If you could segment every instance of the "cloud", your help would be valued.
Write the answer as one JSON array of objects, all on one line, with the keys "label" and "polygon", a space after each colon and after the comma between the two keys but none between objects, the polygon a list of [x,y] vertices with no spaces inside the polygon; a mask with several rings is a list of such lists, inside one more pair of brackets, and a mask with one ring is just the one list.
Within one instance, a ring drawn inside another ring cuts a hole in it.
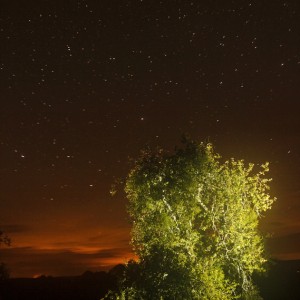
[{"label": "cloud", "polygon": [[31,230],[29,226],[18,224],[8,224],[10,225],[1,224],[0,227],[1,230],[8,234],[13,233],[20,233],[27,232]]},{"label": "cloud", "polygon": [[102,243],[106,241],[111,241],[109,242],[116,241],[117,241],[119,245],[124,243],[127,244],[129,243],[129,233],[130,229],[126,228],[120,228],[119,230],[107,231],[103,232],[99,234],[88,238],[88,242],[93,244],[94,243]]},{"label": "cloud", "polygon": [[273,255],[277,258],[299,259],[300,259],[300,233],[292,233],[294,234],[290,234],[278,237],[274,237],[270,239],[269,239],[267,243],[269,248],[272,249]]},{"label": "cloud", "polygon": [[113,248],[103,249],[93,253],[88,253],[76,252],[70,249],[58,250],[44,250],[28,247],[21,247],[19,248],[1,249],[1,258],[7,265],[11,272],[11,277],[33,277],[42,274],[56,276],[78,275],[81,274],[87,270],[96,271],[108,269],[119,263],[123,263],[132,256],[128,248]]}]

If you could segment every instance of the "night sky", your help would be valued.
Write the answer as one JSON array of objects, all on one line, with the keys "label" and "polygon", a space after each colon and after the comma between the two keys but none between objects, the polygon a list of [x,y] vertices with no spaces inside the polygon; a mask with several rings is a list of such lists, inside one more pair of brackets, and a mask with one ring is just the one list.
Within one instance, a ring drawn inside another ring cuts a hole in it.
[{"label": "night sky", "polygon": [[196,140],[213,142],[217,151],[226,159],[233,157],[260,164],[270,160],[272,183],[271,195],[279,198],[262,223],[262,230],[273,234],[267,245],[272,257],[282,259],[300,259],[300,96],[300,21],[299,1],[242,1],[150,1],[142,0],[122,1],[102,0],[94,1],[72,0],[11,1],[2,0],[0,4],[0,196],[0,226],[12,239],[12,247],[0,249],[0,261],[6,262],[13,277],[47,275],[78,275],[89,269],[93,271],[107,269],[132,257],[129,241],[130,224],[127,217],[125,195],[121,192],[111,198],[109,190],[116,178],[124,178],[130,169],[129,158],[136,157],[144,146],[161,147],[171,150],[180,143],[181,136],[184,132]]}]

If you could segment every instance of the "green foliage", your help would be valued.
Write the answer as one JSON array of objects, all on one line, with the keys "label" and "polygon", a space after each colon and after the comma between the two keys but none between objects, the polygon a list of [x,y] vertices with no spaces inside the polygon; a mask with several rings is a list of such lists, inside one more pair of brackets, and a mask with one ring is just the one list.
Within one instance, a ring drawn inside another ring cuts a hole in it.
[{"label": "green foliage", "polygon": [[208,299],[261,299],[251,279],[253,272],[263,272],[266,259],[262,237],[258,230],[258,221],[265,211],[271,208],[274,199],[269,196],[269,180],[264,177],[268,170],[268,164],[263,164],[256,174],[253,164],[246,165],[242,160],[231,160],[221,163],[219,156],[215,154],[210,144],[197,144],[186,140],[183,149],[178,149],[173,155],[162,151],[152,152],[144,151],[127,178],[125,190],[129,201],[128,211],[133,223],[132,232],[132,246],[140,261],[128,263],[124,280],[121,285],[121,291],[105,299]]}]

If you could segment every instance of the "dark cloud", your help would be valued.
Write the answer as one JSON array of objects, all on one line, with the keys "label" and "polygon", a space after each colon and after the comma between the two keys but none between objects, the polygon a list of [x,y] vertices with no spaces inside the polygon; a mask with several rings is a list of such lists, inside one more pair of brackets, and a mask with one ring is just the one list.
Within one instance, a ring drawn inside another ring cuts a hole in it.
[{"label": "dark cloud", "polygon": [[10,225],[5,224],[1,224],[0,227],[1,230],[8,234],[11,233],[20,233],[27,232],[31,230],[29,226],[25,225],[17,224],[8,224]]},{"label": "dark cloud", "polygon": [[268,242],[268,246],[272,249],[274,249],[274,256],[276,257],[280,257],[284,254],[288,254],[293,255],[291,254],[299,252],[300,246],[300,232],[296,233],[278,237],[274,237],[269,240]]},{"label": "dark cloud", "polygon": [[[118,237],[118,239],[119,243],[121,238],[122,240],[123,233],[126,232],[126,233],[130,231],[130,229],[123,226],[123,227],[116,228],[120,230],[119,231],[117,230],[114,232],[104,232],[100,234],[90,237],[89,237],[88,241],[92,243],[96,242],[100,242],[103,243],[103,241],[108,240],[110,240],[112,237],[112,235],[117,235]],[[126,242],[128,245],[128,238],[127,238],[123,240],[127,241]]]},{"label": "dark cloud", "polygon": [[56,250],[42,250],[29,247],[25,247],[19,248],[2,249],[1,254],[1,260],[5,261],[11,272],[12,277],[27,277],[30,273],[32,277],[41,274],[56,276],[64,276],[68,275],[81,274],[87,270],[96,271],[109,269],[115,265],[118,262],[128,256],[128,249],[124,248],[103,249],[94,253],[84,253],[76,252],[70,249]]},{"label": "dark cloud", "polygon": [[286,224],[284,222],[276,221],[272,222],[269,222],[270,226],[275,227],[282,227]]}]

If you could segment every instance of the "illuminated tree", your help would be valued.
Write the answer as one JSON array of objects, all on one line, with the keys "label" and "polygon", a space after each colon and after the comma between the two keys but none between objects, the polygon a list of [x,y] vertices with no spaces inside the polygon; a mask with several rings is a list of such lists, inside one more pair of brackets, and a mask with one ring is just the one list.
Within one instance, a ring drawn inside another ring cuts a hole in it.
[{"label": "illuminated tree", "polygon": [[215,154],[210,144],[199,144],[189,141],[184,141],[184,147],[171,154],[161,151],[154,152],[144,151],[127,178],[125,190],[129,201],[128,210],[133,223],[132,234],[132,246],[140,261],[128,263],[120,292],[116,294],[111,293],[106,299],[224,299],[261,299],[251,279],[253,272],[263,272],[266,259],[262,237],[258,230],[258,222],[264,212],[270,209],[274,200],[268,194],[270,179],[266,179],[265,175],[268,170],[268,164],[262,165],[259,171],[254,173],[254,164],[247,165],[241,160],[231,160],[221,163],[219,156]]}]

